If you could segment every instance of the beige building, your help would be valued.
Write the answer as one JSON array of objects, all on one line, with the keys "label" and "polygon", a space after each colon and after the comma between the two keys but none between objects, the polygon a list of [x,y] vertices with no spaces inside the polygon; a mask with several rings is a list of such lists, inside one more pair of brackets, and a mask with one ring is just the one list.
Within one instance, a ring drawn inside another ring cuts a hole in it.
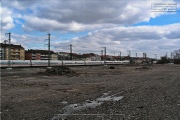
[{"label": "beige building", "polygon": [[58,60],[58,55],[56,54],[51,54],[51,60]]},{"label": "beige building", "polygon": [[[31,49],[27,49],[29,50],[25,51],[25,59],[28,60],[48,60],[49,58],[49,51],[47,50],[43,50]],[[55,51],[50,51],[50,60],[57,60],[57,56],[58,57],[54,52]]]},{"label": "beige building", "polygon": [[[5,44],[1,43],[1,59],[4,60],[9,60],[9,56],[10,58],[10,60],[25,60],[25,52],[24,48],[20,45],[16,45],[12,44],[8,45],[10,44]],[[10,53],[10,57],[9,55]]]}]

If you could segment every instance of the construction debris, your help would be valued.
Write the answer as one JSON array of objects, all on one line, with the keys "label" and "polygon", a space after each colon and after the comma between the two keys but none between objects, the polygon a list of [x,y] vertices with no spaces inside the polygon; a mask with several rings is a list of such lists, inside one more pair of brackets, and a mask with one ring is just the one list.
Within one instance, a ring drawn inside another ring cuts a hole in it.
[{"label": "construction debris", "polygon": [[147,70],[152,69],[147,66],[143,66],[139,68],[135,68],[135,70]]},{"label": "construction debris", "polygon": [[109,69],[115,69],[115,67],[114,66],[110,66]]},{"label": "construction debris", "polygon": [[74,76],[76,76],[77,75],[75,71],[72,70],[67,67],[63,66],[59,67],[52,67],[51,69],[47,69],[43,72],[39,72],[36,74],[43,75],[47,75],[49,76],[58,75],[56,76],[61,75]]}]

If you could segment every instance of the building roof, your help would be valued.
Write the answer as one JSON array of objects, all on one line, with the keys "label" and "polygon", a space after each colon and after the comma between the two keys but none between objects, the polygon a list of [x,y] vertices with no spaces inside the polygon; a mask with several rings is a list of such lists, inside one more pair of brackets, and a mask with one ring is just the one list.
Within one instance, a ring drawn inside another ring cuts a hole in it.
[{"label": "building roof", "polygon": [[82,56],[87,57],[96,56],[96,54],[92,53],[84,53],[86,54],[82,54]]},{"label": "building roof", "polygon": [[14,48],[21,49],[19,48],[24,49],[21,45],[19,45],[9,44],[11,45],[8,44],[0,43],[0,46],[4,48],[5,47],[9,47],[10,46],[10,48]]},{"label": "building roof", "polygon": [[78,54],[76,53],[72,53],[72,56],[78,56]]},{"label": "building roof", "polygon": [[[35,53],[48,54],[48,50],[43,50],[31,49],[27,49],[29,50],[25,51],[25,53]],[[50,51],[50,54],[54,54],[54,51]]]},{"label": "building roof", "polygon": [[64,54],[70,54],[67,52],[59,52],[57,53]]}]

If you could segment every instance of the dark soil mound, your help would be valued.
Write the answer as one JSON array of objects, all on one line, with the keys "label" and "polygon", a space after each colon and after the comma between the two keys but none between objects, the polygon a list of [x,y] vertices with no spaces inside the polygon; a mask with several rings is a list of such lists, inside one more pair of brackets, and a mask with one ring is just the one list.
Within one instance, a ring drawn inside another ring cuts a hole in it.
[{"label": "dark soil mound", "polygon": [[56,75],[64,75],[71,76],[75,76],[78,74],[76,72],[72,70],[67,67],[63,66],[59,67],[56,67],[48,68],[44,71],[46,72],[39,72],[36,74],[43,75],[53,76]]},{"label": "dark soil mound", "polygon": [[110,66],[109,69],[115,69],[115,67],[114,66]]},{"label": "dark soil mound", "polygon": [[143,66],[139,68],[135,68],[135,70],[147,70],[152,69],[147,66]]}]

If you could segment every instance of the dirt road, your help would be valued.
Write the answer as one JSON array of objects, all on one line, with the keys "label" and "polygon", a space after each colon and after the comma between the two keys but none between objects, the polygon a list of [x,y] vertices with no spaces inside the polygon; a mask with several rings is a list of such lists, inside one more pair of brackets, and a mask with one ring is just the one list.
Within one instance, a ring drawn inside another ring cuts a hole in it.
[{"label": "dirt road", "polygon": [[[136,120],[180,120],[180,65],[155,65],[146,67],[138,66],[115,66],[115,69],[109,69],[109,66],[99,66],[93,67],[87,66],[69,68],[78,74],[68,75],[56,75],[50,76],[37,74],[37,72],[44,72],[44,69],[37,68],[15,69],[10,70],[2,69],[1,72],[1,116],[2,120],[46,120],[55,119],[55,116],[62,113],[62,109],[71,104],[76,104],[83,103],[88,100],[92,101],[107,93],[110,95],[123,96],[121,100],[112,101],[112,100],[106,101],[99,105],[93,108],[90,108],[74,111],[73,114],[88,114],[119,115],[119,119]],[[100,119],[96,115],[96,119]],[[57,116],[56,119],[60,119]]]}]

